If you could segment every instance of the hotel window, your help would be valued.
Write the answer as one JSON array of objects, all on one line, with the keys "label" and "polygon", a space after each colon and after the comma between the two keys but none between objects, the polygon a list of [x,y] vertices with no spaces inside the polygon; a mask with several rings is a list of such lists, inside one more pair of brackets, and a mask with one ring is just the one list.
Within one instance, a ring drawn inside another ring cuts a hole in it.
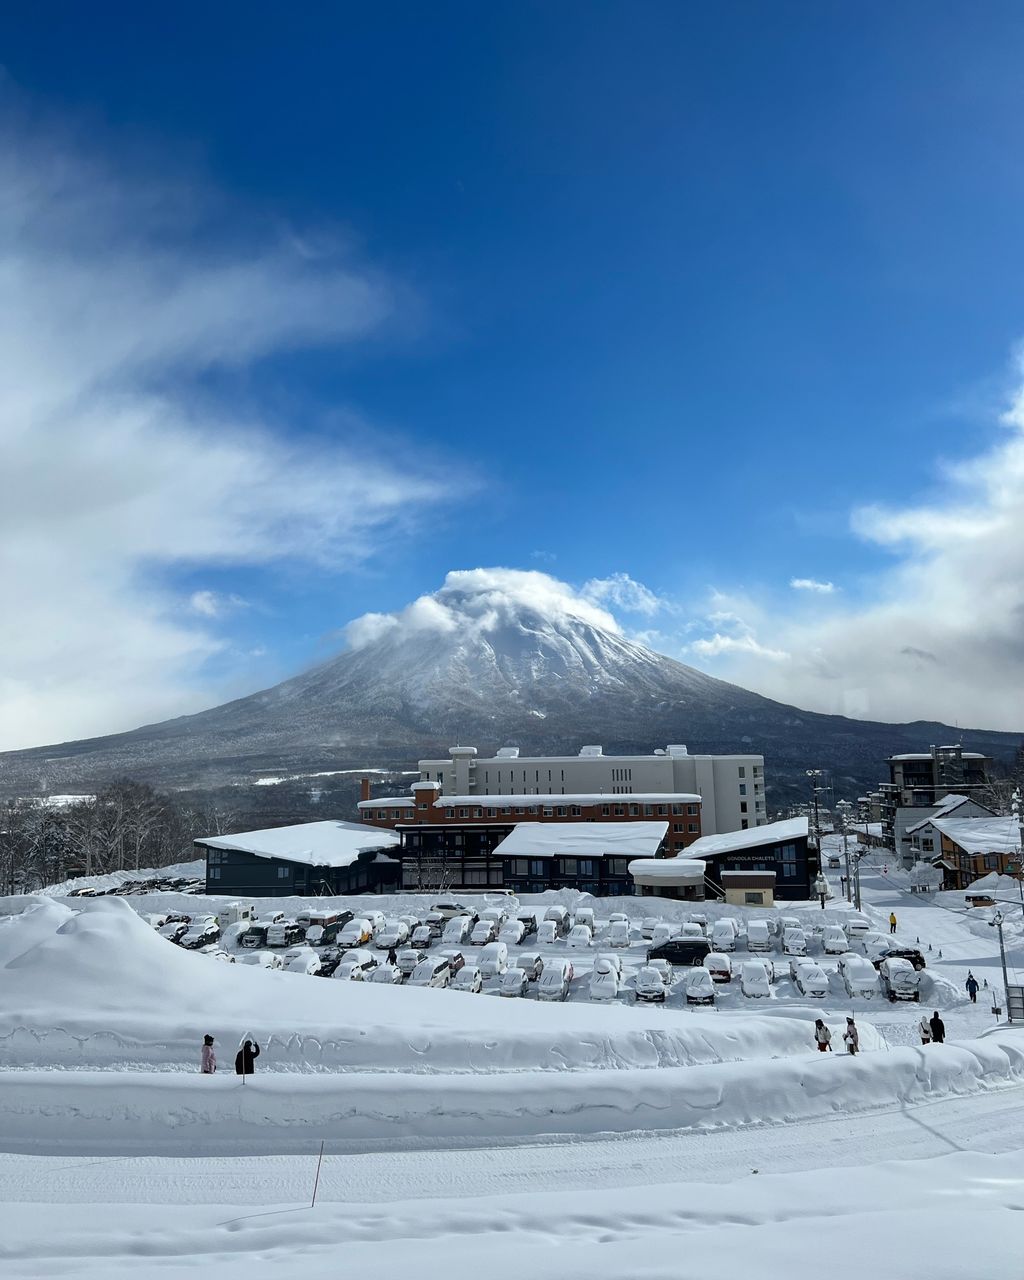
[{"label": "hotel window", "polygon": [[688,825],[688,833],[694,834],[698,832],[698,823],[689,822]]},{"label": "hotel window", "polygon": [[209,880],[220,880],[222,872],[222,867],[208,867],[207,875]]},{"label": "hotel window", "polygon": [[624,816],[625,810],[623,805],[618,804],[613,807],[614,816]]},{"label": "hotel window", "polygon": [[511,814],[512,810],[510,806],[503,806],[501,810],[502,814]]},{"label": "hotel window", "polygon": [[628,872],[628,859],[624,858],[611,858],[606,861],[606,868],[608,875],[626,875]]},{"label": "hotel window", "polygon": [[289,879],[291,876],[291,867],[283,866],[278,868],[277,874],[279,879]]},{"label": "hotel window", "polygon": [[391,810],[391,818],[396,821],[400,816],[400,810]]},{"label": "hotel window", "polygon": [[570,816],[575,817],[580,817],[582,813],[581,807],[578,805],[571,805],[570,808]]},{"label": "hotel window", "polygon": [[688,804],[686,808],[688,816],[697,816],[699,809],[698,805],[694,804]]},{"label": "hotel window", "polygon": [[738,769],[738,778],[745,778],[745,767],[741,766]]},{"label": "hotel window", "polygon": [[554,811],[551,805],[545,805],[542,809],[542,815],[546,817],[553,816]]},{"label": "hotel window", "polygon": [[568,858],[560,860],[559,867],[561,874],[565,876],[573,876],[577,874],[577,859]]},{"label": "hotel window", "polygon": [[673,816],[678,816],[683,814],[684,810],[684,805],[676,803],[673,803],[671,807]]},{"label": "hotel window", "polygon": [[527,809],[528,814],[536,815],[538,811],[537,805],[530,805]]},{"label": "hotel window", "polygon": [[749,821],[745,818],[741,820],[741,829],[744,830],[748,829],[749,825]]},{"label": "hotel window", "polygon": [[379,820],[387,818],[387,810],[378,810],[377,815]]},{"label": "hotel window", "polygon": [[742,800],[740,803],[740,809],[741,813],[747,813],[748,809],[747,802]]},{"label": "hotel window", "polygon": [[497,809],[490,806],[487,810],[487,817],[493,817],[497,816]]},{"label": "hotel window", "polygon": [[668,806],[664,804],[658,804],[658,816],[668,816]]},{"label": "hotel window", "polygon": [[644,814],[646,817],[650,817],[654,815],[654,806],[650,804],[644,804]]},{"label": "hotel window", "polygon": [[466,818],[468,815],[468,808],[460,808],[458,812],[459,818]]},{"label": "hotel window", "polygon": [[473,809],[473,816],[476,818],[481,818],[483,815],[483,809],[478,807]]},{"label": "hotel window", "polygon": [[739,786],[739,794],[744,797],[747,793],[746,784],[742,783]]},{"label": "hotel window", "polygon": [[684,823],[674,823],[672,828],[674,833],[682,834],[684,831]]},{"label": "hotel window", "polygon": [[565,817],[567,813],[566,806],[556,806],[556,811],[555,809],[556,816]]},{"label": "hotel window", "polygon": [[454,808],[446,807],[444,811],[444,816],[446,820],[450,820],[454,818],[455,813]]},{"label": "hotel window", "polygon": [[610,806],[606,805],[602,805],[601,810],[602,816],[606,817],[610,815]]}]

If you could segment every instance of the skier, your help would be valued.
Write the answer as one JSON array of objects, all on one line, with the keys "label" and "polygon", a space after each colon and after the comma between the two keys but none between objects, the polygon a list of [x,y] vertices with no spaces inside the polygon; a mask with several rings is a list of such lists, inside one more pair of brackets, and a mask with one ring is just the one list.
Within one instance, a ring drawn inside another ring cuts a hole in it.
[{"label": "skier", "polygon": [[944,1024],[938,1012],[939,1011],[935,1011],[930,1021],[933,1042],[939,1044],[944,1043],[945,1028]]},{"label": "skier", "polygon": [[965,986],[972,1003],[977,1003],[977,995],[979,988],[979,984],[971,971],[969,971]]},{"label": "skier", "polygon": [[214,1037],[208,1034],[204,1036],[201,1054],[201,1073],[206,1074],[213,1074],[216,1070],[216,1058],[213,1047],[214,1043]]},{"label": "skier", "polygon": [[853,1017],[849,1016],[847,1019],[847,1024],[846,1029],[843,1034],[843,1039],[847,1046],[849,1055],[856,1055],[859,1049],[859,1033]]},{"label": "skier", "polygon": [[890,934],[895,934],[897,930],[897,918],[894,912],[891,912],[889,918]]},{"label": "skier", "polygon": [[830,1051],[831,1032],[821,1019],[817,1019],[815,1025],[815,1039],[819,1052],[825,1052]]},{"label": "skier", "polygon": [[260,1055],[260,1046],[252,1040],[246,1039],[236,1055],[235,1062],[235,1072],[239,1075],[248,1075],[254,1073],[254,1059]]},{"label": "skier", "polygon": [[918,1027],[922,1045],[926,1045],[932,1042],[932,1032],[930,1022],[926,1015],[923,1014]]}]

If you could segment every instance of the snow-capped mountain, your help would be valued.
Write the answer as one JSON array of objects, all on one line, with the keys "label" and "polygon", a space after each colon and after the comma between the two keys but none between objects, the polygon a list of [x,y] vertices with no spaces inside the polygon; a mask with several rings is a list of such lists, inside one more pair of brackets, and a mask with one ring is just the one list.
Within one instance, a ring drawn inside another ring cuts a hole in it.
[{"label": "snow-capped mountain", "polygon": [[804,712],[707,675],[627,638],[607,611],[574,595],[552,592],[547,575],[521,574],[522,589],[508,590],[508,570],[451,573],[441,591],[422,597],[397,615],[366,615],[348,628],[349,646],[334,658],[276,686],[207,711],[117,735],[4,755],[0,775],[5,791],[78,790],[123,773],[168,785],[217,785],[254,779],[265,772],[295,774],[376,765],[400,767],[458,742],[489,750],[509,743],[529,752],[575,752],[584,742],[600,742],[610,751],[649,751],[668,742],[686,742],[692,751],[760,751],[770,762],[769,777],[782,784],[810,766],[825,767],[857,786],[881,779],[885,756],[897,751],[920,749],[958,733],[969,746],[1008,756],[1018,740],[1011,734],[955,730],[930,722],[896,726]]}]

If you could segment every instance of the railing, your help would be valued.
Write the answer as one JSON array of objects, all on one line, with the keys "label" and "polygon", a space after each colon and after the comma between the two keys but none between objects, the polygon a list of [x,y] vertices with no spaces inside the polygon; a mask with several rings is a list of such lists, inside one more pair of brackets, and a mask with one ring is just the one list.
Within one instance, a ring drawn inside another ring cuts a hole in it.
[{"label": "railing", "polygon": [[705,875],[704,879],[705,895],[715,899],[721,900],[725,900],[725,892],[724,887],[712,880],[709,876]]}]

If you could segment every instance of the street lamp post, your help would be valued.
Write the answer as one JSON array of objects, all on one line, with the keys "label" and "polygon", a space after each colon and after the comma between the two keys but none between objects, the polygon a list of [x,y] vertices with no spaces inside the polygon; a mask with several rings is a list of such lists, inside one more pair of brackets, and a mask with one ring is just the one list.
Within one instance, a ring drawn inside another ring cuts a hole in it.
[{"label": "street lamp post", "polygon": [[999,938],[1000,956],[1004,990],[1005,1009],[1007,1018],[1009,1021],[1009,1005],[1008,978],[1003,933],[1003,917],[1002,912],[997,910],[990,924],[997,929]]},{"label": "street lamp post", "polygon": [[854,903],[855,909],[859,912],[861,908],[860,864],[862,859],[866,854],[854,855],[853,863],[854,862],[853,874],[854,882]]},{"label": "street lamp post", "polygon": [[845,866],[845,875],[844,879],[845,889],[845,896],[848,902],[851,900],[852,889],[851,880],[851,868],[848,839],[849,819],[849,801],[841,801],[838,806],[841,816],[843,839],[843,851]]}]

